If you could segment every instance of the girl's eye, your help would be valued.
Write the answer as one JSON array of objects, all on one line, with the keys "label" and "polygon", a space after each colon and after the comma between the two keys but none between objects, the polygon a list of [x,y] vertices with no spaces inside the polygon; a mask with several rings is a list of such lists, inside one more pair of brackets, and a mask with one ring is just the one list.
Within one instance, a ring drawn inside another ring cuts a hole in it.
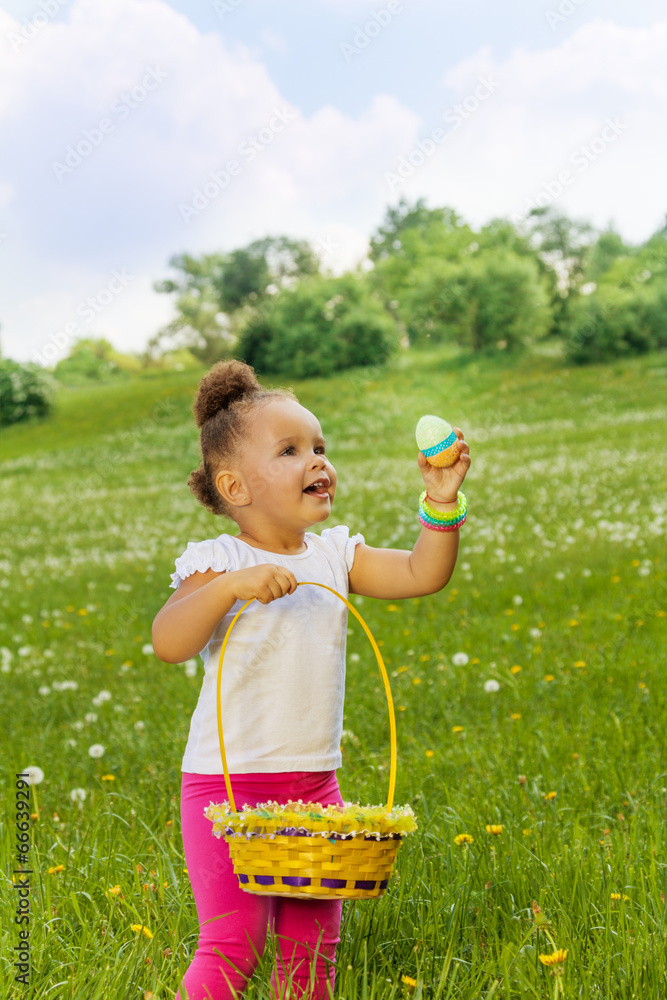
[{"label": "girl's eye", "polygon": [[[282,454],[286,454],[291,451],[295,451],[295,450],[294,446],[289,446],[284,449],[284,450]],[[316,451],[324,453],[325,451],[325,447],[323,446],[317,446]]]}]

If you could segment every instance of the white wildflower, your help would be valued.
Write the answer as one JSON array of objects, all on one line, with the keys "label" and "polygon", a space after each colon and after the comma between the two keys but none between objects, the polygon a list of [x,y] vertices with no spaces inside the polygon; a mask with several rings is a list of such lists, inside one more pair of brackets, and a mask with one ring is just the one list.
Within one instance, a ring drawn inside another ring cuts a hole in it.
[{"label": "white wildflower", "polygon": [[51,692],[51,688],[47,685],[41,685],[38,690],[38,693],[43,696],[47,695]]},{"label": "white wildflower", "polygon": [[93,758],[99,758],[103,756],[105,752],[105,747],[100,744],[94,744],[89,747],[88,752],[89,756]]},{"label": "white wildflower", "polygon": [[515,606],[519,606],[523,603],[523,599],[521,595],[514,595],[512,599],[512,601]]},{"label": "white wildflower", "polygon": [[192,677],[196,676],[197,670],[197,663],[196,659],[191,659],[185,662],[185,673],[187,677]]},{"label": "white wildflower", "polygon": [[152,644],[147,643],[143,645],[141,650],[143,654],[148,655],[152,655],[154,652]]},{"label": "white wildflower", "polygon": [[33,622],[33,618],[30,614],[26,614],[22,616],[22,622],[27,625],[32,624]]},{"label": "white wildflower", "polygon": [[30,766],[23,769],[22,776],[28,785],[35,785],[41,783],[44,778],[44,772],[37,766]]},{"label": "white wildflower", "polygon": [[82,788],[75,788],[70,791],[70,798],[72,802],[77,804],[80,809],[83,808],[83,802],[85,801],[87,794],[86,790]]},{"label": "white wildflower", "polygon": [[84,717],[86,722],[90,724],[96,722],[98,718],[97,713],[93,712],[88,712]]},{"label": "white wildflower", "polygon": [[462,666],[466,665],[469,661],[468,655],[464,652],[456,652],[452,657],[452,661],[455,666]]},{"label": "white wildflower", "polygon": [[145,724],[142,720],[138,720],[134,725],[135,730],[139,732],[144,730],[145,728]]},{"label": "white wildflower", "polygon": [[489,693],[494,693],[499,691],[500,686],[497,680],[493,679],[488,679],[484,684],[484,690]]},{"label": "white wildflower", "polygon": [[530,634],[531,638],[536,639],[537,639],[541,638],[542,634],[541,630],[535,627],[530,629]]}]

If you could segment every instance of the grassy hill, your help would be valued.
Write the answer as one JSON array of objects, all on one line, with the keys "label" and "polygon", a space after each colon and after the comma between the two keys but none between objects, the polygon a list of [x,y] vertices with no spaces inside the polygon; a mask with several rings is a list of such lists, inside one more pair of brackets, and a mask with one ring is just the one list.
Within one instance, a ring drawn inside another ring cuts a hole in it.
[{"label": "grassy hill", "polygon": [[[361,370],[293,385],[301,401],[319,417],[340,480],[331,520],[362,532],[369,545],[410,549],[418,536],[415,425],[422,413],[439,413],[464,429],[474,462],[465,487],[470,507],[454,578],[442,593],[408,601],[354,600],[386,654],[397,709],[399,750],[397,801],[413,804],[421,829],[400,849],[396,880],[381,901],[346,906],[336,991],[340,997],[549,997],[556,982],[538,956],[554,950],[545,931],[535,932],[531,904],[536,899],[551,922],[547,929],[558,948],[566,948],[565,995],[585,998],[660,997],[667,992],[664,895],[665,619],[666,357],[653,355],[606,367],[566,368],[550,354],[482,359],[442,349],[404,354],[384,370]],[[4,872],[15,864],[14,773],[35,764],[44,771],[30,832],[34,881],[31,943],[35,994],[80,997],[171,997],[196,945],[196,915],[183,860],[179,824],[180,761],[201,682],[201,667],[162,664],[149,651],[151,620],[168,596],[173,562],[189,542],[237,528],[198,507],[185,483],[198,461],[197,434],[189,409],[200,373],[182,372],[134,379],[118,385],[63,391],[51,421],[8,428],[0,435],[0,655]],[[379,803],[387,792],[388,726],[374,659],[363,633],[350,623],[342,792],[348,799]],[[16,939],[13,892],[7,880],[0,891],[2,959],[7,965],[0,998],[14,996],[10,954]],[[246,995],[268,997],[266,968]],[[134,934],[130,925],[149,926],[153,938]],[[467,848],[453,841],[462,832],[475,838]],[[94,743],[106,747],[101,759],[88,756]]]}]

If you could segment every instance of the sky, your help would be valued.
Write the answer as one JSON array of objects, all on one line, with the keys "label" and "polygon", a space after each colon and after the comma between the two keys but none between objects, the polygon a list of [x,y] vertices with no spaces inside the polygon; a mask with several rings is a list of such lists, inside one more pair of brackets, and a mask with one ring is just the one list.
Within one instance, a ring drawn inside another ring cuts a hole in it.
[{"label": "sky", "polygon": [[175,255],[231,251],[265,235],[310,239],[326,268],[337,273],[364,260],[369,238],[400,198],[453,208],[475,229],[500,216],[518,221],[535,204],[548,204],[601,230],[611,226],[630,243],[641,243],[664,224],[667,213],[667,59],[667,13],[662,0],[467,0],[189,0],[0,0],[0,349],[5,357],[51,365],[67,354],[78,336],[107,337],[119,350],[138,351],[174,316],[173,297],[153,291],[153,283],[175,275],[168,262]]}]

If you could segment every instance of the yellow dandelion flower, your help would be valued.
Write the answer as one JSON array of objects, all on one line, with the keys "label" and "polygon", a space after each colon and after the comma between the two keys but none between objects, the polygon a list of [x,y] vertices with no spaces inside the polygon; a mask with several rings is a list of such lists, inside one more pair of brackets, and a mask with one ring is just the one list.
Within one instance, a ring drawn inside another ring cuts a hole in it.
[{"label": "yellow dandelion flower", "polygon": [[406,665],[402,665],[404,666],[399,667],[397,671],[398,675],[408,670],[410,668]]},{"label": "yellow dandelion flower", "polygon": [[580,660],[576,661],[575,660],[574,667],[577,668],[582,668],[586,666],[586,661]]},{"label": "yellow dandelion flower", "polygon": [[462,833],[454,836],[454,843],[458,846],[465,846],[474,842],[474,838],[470,834],[466,833]]},{"label": "yellow dandelion flower", "polygon": [[398,611],[399,609],[400,608],[396,605],[394,604],[390,604],[386,607],[388,611]]},{"label": "yellow dandelion flower", "polygon": [[557,949],[556,951],[550,954],[540,954],[539,957],[540,962],[546,966],[552,966],[559,965],[565,962],[568,954],[567,949]]},{"label": "yellow dandelion flower", "polygon": [[551,791],[547,793],[542,797],[547,801],[550,801],[556,798],[557,794],[557,792],[555,791]]},{"label": "yellow dandelion flower", "polygon": [[667,617],[667,612],[663,610],[658,610],[655,614],[659,617]]},{"label": "yellow dandelion flower", "polygon": [[490,824],[485,826],[486,832],[495,836],[502,834],[503,830],[503,825],[497,824]]},{"label": "yellow dandelion flower", "polygon": [[531,836],[532,834],[532,829],[528,828],[522,830],[523,835],[526,836]]},{"label": "yellow dandelion flower", "polygon": [[520,630],[520,625],[516,623],[515,623],[511,625],[511,631],[516,631]]},{"label": "yellow dandelion flower", "polygon": [[517,720],[521,719],[522,717],[521,713],[515,713],[517,712],[513,713],[512,712],[511,718],[516,721]]},{"label": "yellow dandelion flower", "polygon": [[83,608],[77,611],[77,614],[81,616],[85,616],[88,614],[87,609]]},{"label": "yellow dandelion flower", "polygon": [[121,892],[121,888],[120,885],[116,885],[111,887],[106,891],[110,894],[114,896],[118,896]]},{"label": "yellow dandelion flower", "polygon": [[427,757],[433,757],[434,755],[434,751],[432,750],[427,750],[426,749],[425,754]]},{"label": "yellow dandelion flower", "polygon": [[619,583],[620,581],[620,576],[612,576],[611,581],[611,582],[615,583]]},{"label": "yellow dandelion flower", "polygon": [[545,682],[550,682],[554,680],[555,679],[554,675],[550,674],[546,674],[544,678]]},{"label": "yellow dandelion flower", "polygon": [[613,901],[628,901],[630,897],[628,895],[617,893],[610,893],[610,899]]},{"label": "yellow dandelion flower", "polygon": [[56,874],[66,870],[64,865],[56,865],[58,866],[48,868],[48,873],[50,874]]},{"label": "yellow dandelion flower", "polygon": [[398,710],[402,712],[406,711],[406,706],[402,705],[398,705]]},{"label": "yellow dandelion flower", "polygon": [[401,979],[404,984],[412,988],[416,987],[418,981],[408,976],[402,974]]},{"label": "yellow dandelion flower", "polygon": [[415,685],[421,684],[421,678],[417,677],[415,677],[414,679],[413,677],[412,683]]},{"label": "yellow dandelion flower", "polygon": [[519,665],[513,665],[510,669],[512,674],[517,674],[521,671],[522,667]]},{"label": "yellow dandelion flower", "polygon": [[133,924],[130,928],[132,931],[138,934],[143,933],[147,938],[152,939],[153,935],[149,928],[144,925],[137,924]]},{"label": "yellow dandelion flower", "polygon": [[101,780],[104,781],[115,781],[115,775],[111,774],[106,774],[101,776]]},{"label": "yellow dandelion flower", "polygon": [[421,654],[419,658],[421,662],[426,662],[430,660],[430,655],[428,654]]},{"label": "yellow dandelion flower", "polygon": [[457,725],[452,727],[452,732],[457,733],[463,732],[464,728],[463,726]]},{"label": "yellow dandelion flower", "polygon": [[478,664],[481,662],[479,658],[475,657],[473,657],[470,661],[471,665]]},{"label": "yellow dandelion flower", "polygon": [[579,622],[575,619],[571,619],[568,623],[570,627],[573,627],[578,626]]}]

